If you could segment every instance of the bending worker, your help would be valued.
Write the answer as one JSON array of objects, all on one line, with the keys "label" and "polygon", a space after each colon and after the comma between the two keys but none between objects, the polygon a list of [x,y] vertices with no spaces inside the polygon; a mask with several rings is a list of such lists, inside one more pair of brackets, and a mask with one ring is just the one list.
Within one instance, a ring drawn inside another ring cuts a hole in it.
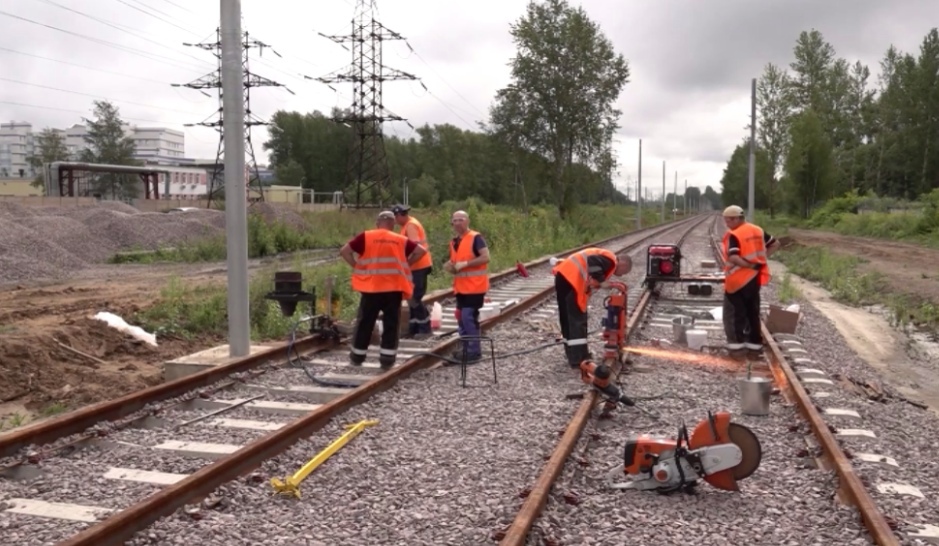
[{"label": "bending worker", "polygon": [[583,361],[591,358],[588,346],[588,326],[587,303],[593,290],[602,286],[612,275],[621,276],[630,273],[632,265],[631,259],[625,252],[615,256],[611,251],[598,248],[589,248],[574,254],[556,265],[553,269],[561,329],[568,363],[573,368],[578,368]]},{"label": "bending worker", "polygon": [[[469,215],[464,211],[455,211],[451,218],[451,224],[456,235],[450,242],[450,259],[444,266],[445,271],[454,274],[453,287],[456,298],[456,306],[455,317],[458,323],[459,336],[464,337],[472,337],[481,335],[479,320],[479,310],[483,307],[485,296],[489,289],[488,264],[490,260],[489,248],[481,234],[469,228]],[[469,339],[464,341],[462,351],[458,350],[453,356],[457,360],[465,359],[467,363],[481,360],[481,345],[479,339]]]},{"label": "bending worker", "polygon": [[763,342],[760,324],[760,290],[770,281],[770,273],[766,259],[779,248],[779,242],[756,225],[746,222],[744,211],[741,207],[733,205],[726,208],[723,213],[724,222],[728,229],[723,238],[725,268],[723,319],[728,349],[734,357],[744,356],[747,351],[763,351]]},{"label": "bending worker", "polygon": [[409,313],[409,321],[408,336],[421,336],[431,335],[430,316],[423,303],[423,299],[426,293],[428,276],[432,273],[432,257],[429,251],[429,245],[424,228],[418,220],[409,215],[410,207],[405,205],[397,205],[392,208],[396,222],[400,227],[399,233],[424,248],[426,252],[411,268],[413,284],[413,295],[408,299]]},{"label": "bending worker", "polygon": [[[394,365],[399,339],[399,326],[401,302],[413,294],[410,266],[426,254],[424,249],[407,238],[391,231],[395,224],[394,213],[385,210],[378,215],[375,229],[363,231],[340,249],[340,256],[353,267],[352,288],[361,293],[355,330],[350,352],[350,363],[358,367],[364,362],[378,315],[382,313],[382,332],[380,344],[379,361],[381,367],[386,370]],[[357,260],[352,253],[358,254]]]}]

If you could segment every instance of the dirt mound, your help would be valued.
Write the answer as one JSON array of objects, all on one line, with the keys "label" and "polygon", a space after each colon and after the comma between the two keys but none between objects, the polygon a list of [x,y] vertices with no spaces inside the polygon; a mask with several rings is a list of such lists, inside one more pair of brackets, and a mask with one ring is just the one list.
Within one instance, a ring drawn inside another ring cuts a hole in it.
[{"label": "dirt mound", "polygon": [[40,409],[54,402],[70,406],[82,405],[116,397],[161,382],[162,361],[191,352],[197,347],[199,343],[172,339],[158,340],[159,347],[149,346],[108,326],[104,322],[89,318],[66,319],[55,331],[39,335],[26,331],[0,334],[0,402],[22,399],[29,399],[28,407]]},{"label": "dirt mound", "polygon": [[248,209],[248,214],[257,214],[267,222],[272,223],[277,222],[282,223],[298,231],[307,231],[310,227],[301,214],[291,209],[264,202],[252,204]]}]

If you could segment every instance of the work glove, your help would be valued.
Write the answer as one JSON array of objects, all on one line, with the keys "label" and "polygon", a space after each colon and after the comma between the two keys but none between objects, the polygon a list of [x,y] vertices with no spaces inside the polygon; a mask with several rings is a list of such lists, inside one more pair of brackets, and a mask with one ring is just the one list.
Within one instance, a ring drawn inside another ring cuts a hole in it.
[{"label": "work glove", "polygon": [[466,267],[468,262],[464,261],[462,261],[454,264],[454,268],[456,272],[458,272],[462,270],[462,269]]}]

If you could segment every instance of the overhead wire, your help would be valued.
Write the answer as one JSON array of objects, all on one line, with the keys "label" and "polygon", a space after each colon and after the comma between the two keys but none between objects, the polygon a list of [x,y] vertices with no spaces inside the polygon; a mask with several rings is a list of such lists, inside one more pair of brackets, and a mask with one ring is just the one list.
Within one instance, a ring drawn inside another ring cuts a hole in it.
[{"label": "overhead wire", "polygon": [[[160,17],[131,4],[124,0],[116,0],[116,1],[142,13],[143,13],[163,22],[184,31],[196,36],[199,34],[190,29],[185,28],[174,23],[166,20]],[[145,7],[147,7],[150,9],[155,9],[145,4],[140,3]]]},{"label": "overhead wire", "polygon": [[182,68],[190,70],[202,70],[202,68],[195,69],[191,67],[184,66],[181,61],[172,58],[141,50],[113,42],[96,38],[48,24],[0,10],[0,14],[36,25],[81,38],[85,40],[128,52],[156,62],[160,62],[178,68]]},{"label": "overhead wire", "polygon": [[[65,112],[83,115],[88,115],[88,111],[84,111],[41,105],[31,104],[13,101],[0,100],[0,104],[5,104],[14,106],[32,108]],[[167,123],[166,120],[159,120],[145,119],[130,117],[126,117],[122,115],[122,119],[129,121],[135,121],[139,122],[163,124]],[[182,125],[182,122],[172,122],[175,124]]]},{"label": "overhead wire", "polygon": [[87,18],[130,35],[174,52],[188,57],[202,63],[212,65],[208,61],[178,50],[157,41],[141,36],[142,31],[130,27],[124,28],[124,26],[111,22],[78,10],[60,4],[52,0],[33,0],[45,3]]},{"label": "overhead wire", "polygon": [[186,111],[163,107],[131,101],[118,99],[114,99],[100,95],[90,94],[72,90],[17,80],[0,76],[0,81],[4,81],[29,86],[57,91],[106,100],[112,102],[125,103],[137,106],[155,109],[175,112],[193,115],[198,115],[194,112]]}]

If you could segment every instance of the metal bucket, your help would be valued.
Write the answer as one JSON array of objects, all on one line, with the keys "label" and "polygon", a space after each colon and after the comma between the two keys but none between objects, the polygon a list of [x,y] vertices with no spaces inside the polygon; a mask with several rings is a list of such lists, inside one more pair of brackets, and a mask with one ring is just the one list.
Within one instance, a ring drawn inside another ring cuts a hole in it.
[{"label": "metal bucket", "polygon": [[694,318],[689,316],[679,316],[672,319],[673,341],[681,345],[687,345],[687,331],[693,328],[694,324]]},{"label": "metal bucket", "polygon": [[770,397],[772,390],[772,382],[768,379],[760,377],[752,377],[748,379],[745,377],[738,379],[738,384],[741,397],[741,410],[743,414],[757,416],[764,416],[769,414],[770,402]]}]

